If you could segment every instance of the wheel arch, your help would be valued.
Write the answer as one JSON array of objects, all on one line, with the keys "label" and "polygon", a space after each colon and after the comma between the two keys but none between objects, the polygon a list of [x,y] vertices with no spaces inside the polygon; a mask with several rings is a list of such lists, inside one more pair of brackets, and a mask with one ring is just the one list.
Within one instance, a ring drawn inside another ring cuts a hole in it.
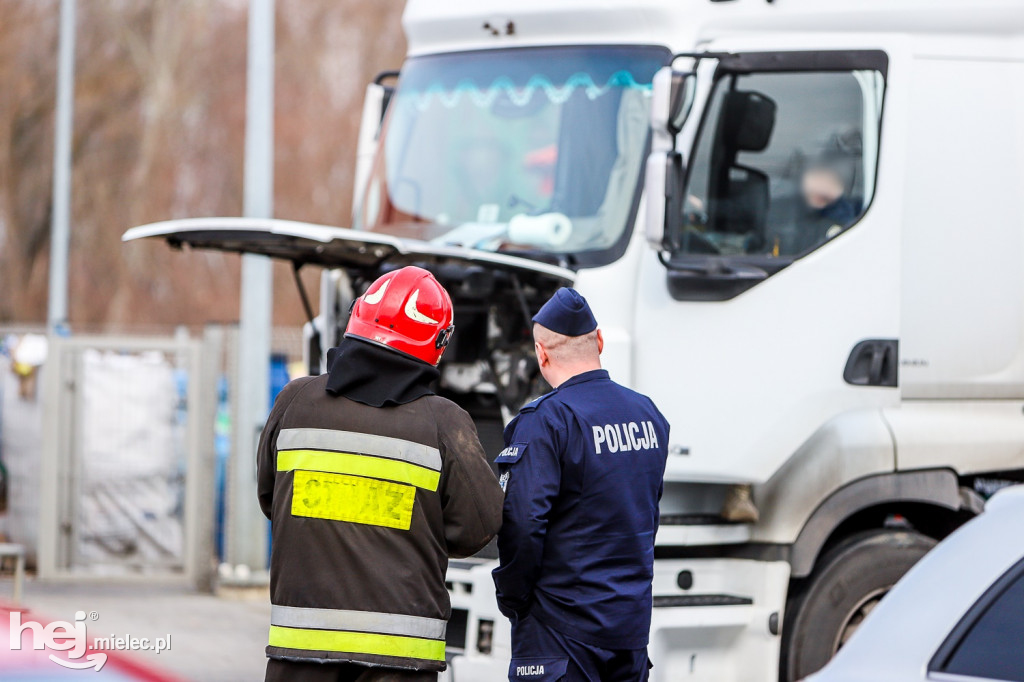
[{"label": "wheel arch", "polygon": [[852,482],[836,491],[819,504],[803,526],[790,550],[791,577],[795,579],[805,578],[811,574],[818,559],[825,550],[851,534],[873,528],[881,528],[889,515],[899,514],[922,533],[938,540],[981,511],[984,502],[972,491],[960,487],[957,474],[948,468],[871,475]]}]

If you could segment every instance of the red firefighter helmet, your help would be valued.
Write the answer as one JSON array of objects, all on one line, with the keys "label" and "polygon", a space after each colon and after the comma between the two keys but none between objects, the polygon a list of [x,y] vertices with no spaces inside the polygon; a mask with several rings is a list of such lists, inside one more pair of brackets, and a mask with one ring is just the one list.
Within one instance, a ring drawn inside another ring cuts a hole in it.
[{"label": "red firefighter helmet", "polygon": [[353,305],[345,336],[362,339],[408,355],[432,365],[438,363],[454,331],[452,302],[447,292],[429,271],[414,266],[408,266],[379,277]]}]

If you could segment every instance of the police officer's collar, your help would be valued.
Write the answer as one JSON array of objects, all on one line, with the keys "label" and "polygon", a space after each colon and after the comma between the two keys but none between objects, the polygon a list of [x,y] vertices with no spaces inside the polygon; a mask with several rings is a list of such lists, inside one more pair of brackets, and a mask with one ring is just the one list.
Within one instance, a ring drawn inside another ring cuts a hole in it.
[{"label": "police officer's collar", "polygon": [[610,379],[608,371],[604,369],[595,369],[578,374],[564,381],[558,388],[560,390],[566,387],[577,384],[595,380]]}]

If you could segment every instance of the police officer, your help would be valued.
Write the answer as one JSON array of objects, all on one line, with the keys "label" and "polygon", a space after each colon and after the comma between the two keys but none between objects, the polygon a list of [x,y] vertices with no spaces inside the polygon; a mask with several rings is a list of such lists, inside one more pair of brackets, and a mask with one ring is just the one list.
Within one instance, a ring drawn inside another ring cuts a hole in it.
[{"label": "police officer", "polygon": [[455,404],[432,393],[438,363],[453,331],[451,298],[429,272],[410,266],[382,276],[354,305],[343,342],[329,353],[329,374],[298,379],[288,384],[278,397],[262,435],[258,453],[258,492],[261,509],[272,522],[271,591],[272,608],[266,680],[436,682],[438,671],[445,669],[445,630],[451,602],[444,581],[449,556],[468,556],[482,549],[497,531],[501,520],[501,489],[488,463],[469,415]]},{"label": "police officer", "polygon": [[533,319],[535,347],[541,372],[554,390],[524,407],[505,430],[505,448],[497,458],[506,495],[498,544],[501,565],[493,573],[500,610],[512,620],[512,658],[509,680],[635,681],[648,679],[647,647],[651,616],[654,543],[667,451],[669,425],[650,399],[613,382],[599,362],[604,340],[586,300],[573,289],[561,288]]}]

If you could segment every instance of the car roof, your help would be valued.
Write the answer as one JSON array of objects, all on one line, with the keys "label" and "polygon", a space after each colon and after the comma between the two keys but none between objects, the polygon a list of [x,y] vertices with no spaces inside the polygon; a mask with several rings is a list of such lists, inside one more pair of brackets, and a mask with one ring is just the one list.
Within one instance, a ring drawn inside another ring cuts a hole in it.
[{"label": "car roof", "polygon": [[930,551],[885,597],[825,670],[819,680],[837,681],[847,679],[887,680],[924,679],[928,662],[953,628],[968,610],[998,578],[1024,557],[1024,536],[1020,531],[1020,519],[1024,517],[1024,484],[1002,489],[988,501],[985,512],[963,526]]}]

